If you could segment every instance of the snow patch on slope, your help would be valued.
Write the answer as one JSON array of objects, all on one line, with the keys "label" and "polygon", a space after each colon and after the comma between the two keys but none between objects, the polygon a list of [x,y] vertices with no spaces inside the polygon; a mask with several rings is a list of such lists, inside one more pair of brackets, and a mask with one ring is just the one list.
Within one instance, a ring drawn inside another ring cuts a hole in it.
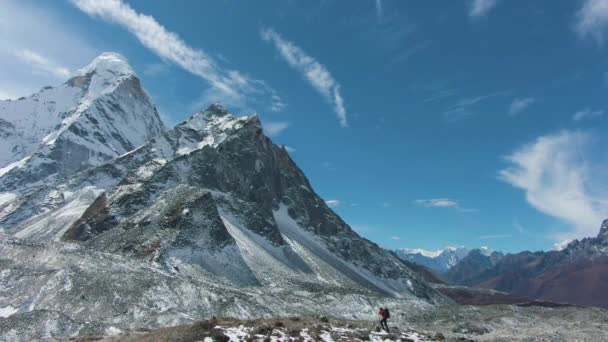
[{"label": "snow patch on slope", "polygon": [[14,169],[19,168],[23,168],[27,162],[30,158],[29,156],[17,161],[12,163],[2,168],[0,168],[0,177]]},{"label": "snow patch on slope", "polygon": [[0,308],[0,318],[6,318],[12,315],[18,311],[18,309],[13,307],[9,305],[2,308]]},{"label": "snow patch on slope", "polygon": [[76,192],[65,192],[64,195],[66,204],[57,210],[51,210],[26,221],[21,224],[25,228],[16,232],[14,236],[18,238],[31,238],[39,240],[46,240],[59,241],[64,234],[82,215],[86,210],[103,191],[92,186],[90,186]]},{"label": "snow patch on slope", "polygon": [[6,192],[4,193],[0,193],[0,207],[11,202],[18,197],[13,193],[10,193]]},{"label": "snow patch on slope", "polygon": [[282,234],[290,241],[297,243],[323,261],[338,270],[360,285],[380,291],[394,297],[400,298],[405,295],[399,290],[405,290],[405,287],[391,279],[379,279],[369,271],[363,268],[345,261],[341,259],[327,249],[324,242],[319,237],[312,234],[300,226],[288,213],[288,209],[286,205],[280,204],[279,209],[273,212],[274,217]]}]

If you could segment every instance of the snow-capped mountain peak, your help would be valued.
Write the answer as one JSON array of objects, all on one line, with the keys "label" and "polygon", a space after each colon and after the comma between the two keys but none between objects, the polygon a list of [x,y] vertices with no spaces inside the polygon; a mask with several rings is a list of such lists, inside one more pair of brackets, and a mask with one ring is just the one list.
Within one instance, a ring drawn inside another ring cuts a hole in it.
[{"label": "snow-capped mountain peak", "polygon": [[461,252],[465,254],[469,252],[464,246],[454,247],[456,246],[447,246],[446,248],[430,251],[432,250],[418,249],[420,248],[412,249],[403,249],[404,252],[410,254],[420,254],[426,257],[435,258],[445,253],[454,252]]},{"label": "snow-capped mountain peak", "polygon": [[405,260],[411,261],[428,267],[439,272],[445,272],[456,264],[465,257],[471,251],[463,246],[458,247],[449,246],[445,248],[433,251],[430,251],[422,249],[403,249],[395,251],[399,257]]},{"label": "snow-capped mountain peak", "polygon": [[[106,52],[95,58],[88,66],[79,70],[77,75],[67,83],[79,83],[86,86],[86,91],[85,96],[78,109],[83,110],[99,97],[114,92],[121,83],[128,79],[136,80],[137,76],[125,57],[117,53],[111,52]],[[80,82],[74,82],[79,79],[83,80]]]},{"label": "snow-capped mountain peak", "polygon": [[94,72],[95,73],[103,77],[108,78],[115,76],[136,75],[135,71],[133,70],[128,61],[123,55],[113,52],[104,52],[97,57],[88,65],[78,71],[78,76],[84,76]]},{"label": "snow-capped mountain peak", "polygon": [[177,125],[174,130],[175,138],[178,143],[177,155],[184,155],[200,149],[206,146],[216,147],[226,139],[234,132],[244,127],[245,125],[250,124],[255,128],[261,127],[258,116],[257,115],[237,117],[231,114],[219,104],[213,104],[205,110],[197,112],[185,121]]},{"label": "snow-capped mountain peak", "polygon": [[32,96],[15,101],[0,101],[0,137],[2,141],[0,152],[0,166],[4,171],[0,183],[0,191],[14,190],[20,187],[57,174],[66,176],[83,169],[100,164],[134,149],[166,130],[158,113],[126,59],[118,53],[103,53],[75,76],[56,88],[46,87]]},{"label": "snow-capped mountain peak", "polygon": [[435,258],[439,256],[444,251],[443,249],[432,251],[421,249],[405,249],[401,250],[405,253],[410,254],[419,254],[426,257],[431,258]]},{"label": "snow-capped mountain peak", "polygon": [[490,256],[491,254],[495,252],[495,250],[486,246],[481,246],[483,247],[479,247],[480,253],[486,256]]}]

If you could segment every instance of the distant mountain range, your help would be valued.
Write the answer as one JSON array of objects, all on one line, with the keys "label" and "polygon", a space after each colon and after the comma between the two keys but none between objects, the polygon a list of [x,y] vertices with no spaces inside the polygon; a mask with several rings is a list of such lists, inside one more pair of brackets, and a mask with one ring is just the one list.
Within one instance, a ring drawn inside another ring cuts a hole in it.
[{"label": "distant mountain range", "polygon": [[[401,258],[415,264],[409,268],[415,268],[419,274],[423,275],[427,282],[437,284],[441,291],[456,299],[461,300],[465,291],[468,296],[481,296],[490,302],[494,300],[513,302],[520,301],[524,298],[537,301],[592,306],[608,307],[608,219],[602,223],[597,237],[572,241],[560,250],[532,252],[528,251],[512,254],[504,254],[487,248],[470,250],[451,247],[436,251],[427,251],[416,249],[398,250],[394,252]],[[486,292],[468,290],[461,286],[497,291],[511,297],[488,297]],[[449,287],[455,284],[462,287]]]},{"label": "distant mountain range", "polygon": [[506,292],[512,295],[537,300],[591,306],[608,307],[608,219],[602,223],[597,237],[573,241],[560,251],[534,252],[526,251],[514,254],[504,254],[496,252],[488,254],[472,251],[457,264],[441,275],[442,280],[452,284],[463,285],[495,290]]},{"label": "distant mountain range", "polygon": [[[472,250],[462,247],[446,247],[446,248],[434,251],[429,251],[421,249],[401,249],[395,250],[395,253],[404,260],[410,261],[426,267],[436,272],[442,273],[446,272],[456,265],[472,251]],[[490,255],[493,251],[486,247],[482,247],[475,250],[485,255]]]}]

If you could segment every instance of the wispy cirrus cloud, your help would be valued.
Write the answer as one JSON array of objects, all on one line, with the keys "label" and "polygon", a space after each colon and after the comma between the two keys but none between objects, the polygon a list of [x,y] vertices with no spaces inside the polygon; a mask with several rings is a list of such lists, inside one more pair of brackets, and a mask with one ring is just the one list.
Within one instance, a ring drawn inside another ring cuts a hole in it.
[{"label": "wispy cirrus cloud", "polygon": [[576,15],[576,24],[575,29],[581,37],[587,37],[589,36],[596,40],[597,44],[603,44],[604,40],[604,36],[608,27],[608,1],[604,0],[585,0],[582,6]]},{"label": "wispy cirrus cloud", "polygon": [[332,105],[342,127],[348,127],[347,114],[343,98],[340,92],[340,85],[333,77],[326,67],[321,64],[314,58],[307,54],[303,49],[291,42],[286,40],[273,29],[268,28],[261,30],[260,34],[263,40],[272,43],[278,51],[282,58],[293,68],[300,72],[303,76],[312,86],[318,92]]},{"label": "wispy cirrus cloud", "polygon": [[478,107],[487,101],[493,98],[509,95],[509,91],[500,91],[493,93],[471,97],[460,99],[456,104],[451,106],[446,109],[443,114],[447,122],[456,122],[476,114],[479,109]]},{"label": "wispy cirrus cloud", "polygon": [[289,123],[281,121],[282,122],[275,122],[271,121],[269,122],[263,123],[263,128],[267,135],[271,137],[277,136],[289,127]]},{"label": "wispy cirrus cloud", "polygon": [[524,98],[515,98],[511,103],[508,112],[510,116],[515,116],[521,113],[538,101],[536,98],[531,97],[528,97]]},{"label": "wispy cirrus cloud", "polygon": [[[175,33],[168,30],[153,17],[139,13],[121,0],[107,0],[103,1],[89,0],[70,0],[77,8],[91,16],[100,18],[123,27],[135,36],[140,43],[164,60],[171,62],[207,81],[210,87],[202,96],[201,102],[222,102],[236,107],[245,108],[257,97],[268,98],[273,102],[270,106],[276,108],[283,106],[280,99],[275,91],[263,81],[252,78],[238,71],[222,67],[218,61],[202,50],[191,47]],[[281,105],[276,106],[277,100]]]},{"label": "wispy cirrus cloud", "polygon": [[50,75],[56,77],[60,79],[66,79],[70,76],[71,72],[67,67],[63,66],[58,63],[31,50],[27,49],[23,49],[15,52],[15,56],[21,60],[29,66],[34,73],[41,73]]},{"label": "wispy cirrus cloud", "polygon": [[458,201],[452,199],[446,198],[436,198],[432,199],[418,199],[414,201],[414,204],[429,208],[452,208],[457,210],[461,212],[473,213],[478,211],[477,209],[469,208],[463,208]]},{"label": "wispy cirrus cloud", "polygon": [[484,17],[498,4],[498,0],[469,0],[469,9],[468,13],[470,17],[475,18]]},{"label": "wispy cirrus cloud", "polygon": [[510,165],[499,172],[499,178],[515,187],[524,190],[526,200],[531,206],[543,213],[562,221],[570,227],[569,231],[561,233],[553,237],[559,241],[574,238],[579,238],[596,235],[598,228],[608,211],[608,202],[601,198],[606,198],[606,194],[598,194],[599,191],[605,190],[608,183],[602,172],[595,171],[604,168],[599,161],[587,157],[587,153],[593,140],[590,135],[582,132],[563,131],[556,134],[541,136],[534,141],[520,148],[505,158]]},{"label": "wispy cirrus cloud", "polygon": [[332,207],[336,207],[340,205],[341,203],[341,201],[337,199],[329,199],[331,200],[326,200],[325,202],[328,206]]},{"label": "wispy cirrus cloud", "polygon": [[606,111],[602,110],[593,110],[589,108],[585,108],[576,112],[572,117],[573,121],[579,121],[596,118],[604,115]]},{"label": "wispy cirrus cloud", "polygon": [[438,198],[436,199],[418,199],[414,201],[416,204],[421,205],[427,207],[437,207],[441,208],[454,207],[458,207],[458,202],[455,201],[447,198]]}]

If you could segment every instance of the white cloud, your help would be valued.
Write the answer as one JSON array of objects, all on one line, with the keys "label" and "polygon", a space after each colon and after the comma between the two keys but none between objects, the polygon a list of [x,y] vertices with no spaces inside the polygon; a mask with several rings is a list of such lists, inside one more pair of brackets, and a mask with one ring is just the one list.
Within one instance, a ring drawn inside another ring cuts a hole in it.
[{"label": "white cloud", "polygon": [[388,208],[392,206],[392,204],[388,202],[385,202],[381,203],[381,206],[384,208]]},{"label": "white cloud", "polygon": [[499,177],[506,182],[525,191],[526,199],[528,203],[541,212],[558,219],[570,226],[571,230],[554,237],[559,240],[584,237],[596,235],[600,224],[608,212],[608,202],[599,199],[607,196],[598,196],[593,192],[602,191],[607,183],[600,172],[594,173],[593,170],[603,169],[595,159],[586,157],[585,153],[588,149],[591,139],[589,135],[579,132],[562,131],[558,134],[543,136],[514,152],[506,158],[511,166],[499,172]]},{"label": "white cloud", "polygon": [[267,122],[263,124],[263,128],[267,135],[271,137],[279,135],[281,133],[289,127],[289,123],[287,122]]},{"label": "white cloud", "polygon": [[469,6],[469,17],[482,17],[487,15],[497,4],[499,0],[471,0]]},{"label": "white cloud", "polygon": [[285,61],[293,68],[300,72],[304,77],[333,107],[342,127],[348,126],[347,118],[347,114],[340,91],[340,86],[327,69],[315,59],[293,43],[284,39],[275,31],[271,29],[265,29],[261,31],[261,36],[264,41],[272,42]]},{"label": "white cloud", "polygon": [[325,201],[328,206],[332,207],[336,207],[340,205],[342,203],[339,200],[335,199],[330,199]]},{"label": "white cloud", "polygon": [[452,208],[457,210],[463,213],[475,213],[479,211],[478,209],[470,208],[462,208],[458,201],[447,198],[436,198],[434,199],[418,199],[414,201],[415,204],[430,208]]},{"label": "white cloud", "polygon": [[581,37],[592,36],[599,44],[603,43],[605,31],[608,29],[608,0],[585,0],[580,10],[578,11],[577,16],[576,30]]},{"label": "white cloud", "polygon": [[67,79],[71,73],[69,69],[57,63],[46,58],[35,52],[28,49],[25,49],[15,52],[15,56],[21,60],[29,66],[34,73],[38,72],[51,75],[60,79]]},{"label": "white cloud", "polygon": [[604,115],[606,111],[602,110],[592,110],[588,108],[577,111],[573,116],[572,119],[575,121],[579,121],[587,119],[591,119],[599,117]]},{"label": "white cloud", "polygon": [[[123,27],[133,34],[143,45],[165,60],[170,61],[207,81],[211,87],[202,95],[201,102],[220,102],[245,109],[255,96],[270,96],[273,103],[278,96],[275,91],[262,81],[254,79],[238,71],[226,69],[220,66],[216,60],[202,50],[193,48],[186,44],[176,33],[169,31],[157,21],[154,17],[139,13],[121,0],[107,0],[103,1],[89,0],[71,0],[79,9],[91,16],[99,17],[109,22],[115,23]],[[272,109],[277,107],[271,104]]]},{"label": "white cloud", "polygon": [[286,151],[290,153],[292,153],[296,151],[296,149],[292,147],[284,145]]},{"label": "white cloud", "polygon": [[447,198],[439,198],[435,199],[419,199],[415,200],[415,203],[426,207],[437,207],[441,208],[452,207],[457,207],[459,206],[458,202]]},{"label": "white cloud", "polygon": [[398,236],[391,236],[390,239],[393,240],[399,240],[402,239]]},{"label": "white cloud", "polygon": [[509,115],[514,116],[519,114],[538,101],[534,98],[528,97],[526,98],[515,98],[510,105],[509,110]]}]

